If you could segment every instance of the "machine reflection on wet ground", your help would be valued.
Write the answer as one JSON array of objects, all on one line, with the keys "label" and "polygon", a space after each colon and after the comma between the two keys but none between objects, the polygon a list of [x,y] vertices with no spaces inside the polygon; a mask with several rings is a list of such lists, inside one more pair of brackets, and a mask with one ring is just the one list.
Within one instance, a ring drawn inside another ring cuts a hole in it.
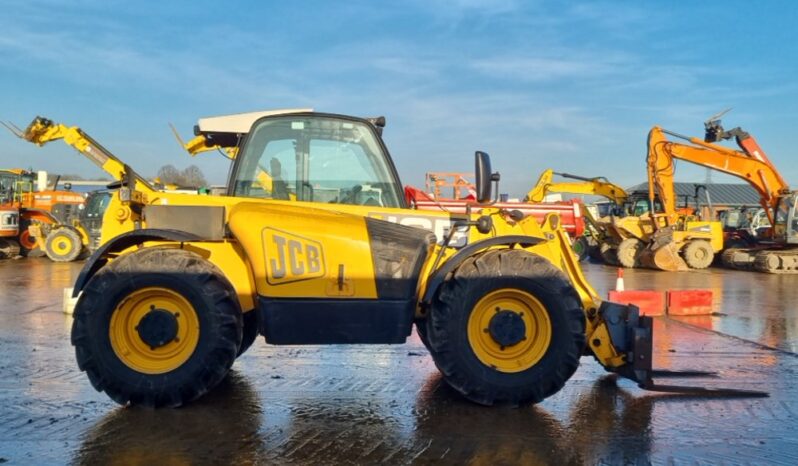
[{"label": "machine reflection on wet ground", "polygon": [[[717,370],[720,377],[703,377],[688,383],[714,387],[726,386],[770,391],[770,399],[709,399],[640,391],[632,382],[609,375],[588,357],[563,390],[537,406],[488,408],[468,403],[446,386],[415,334],[404,346],[271,347],[259,342],[235,364],[233,372],[220,387],[190,406],[174,410],[121,408],[93,389],[77,368],[69,341],[70,318],[61,314],[61,288],[69,285],[81,265],[31,260],[0,263],[0,288],[7,301],[0,314],[0,341],[4,355],[0,367],[0,457],[10,464],[258,464],[425,464],[434,462],[470,464],[798,464],[798,392],[794,383],[798,360],[793,350],[796,344],[795,290],[784,277],[723,271],[682,274],[633,270],[626,273],[626,288],[712,288],[716,297],[716,315],[706,318],[656,319],[655,365],[662,368]],[[603,295],[615,282],[614,269],[591,264],[585,268],[589,278]]]}]

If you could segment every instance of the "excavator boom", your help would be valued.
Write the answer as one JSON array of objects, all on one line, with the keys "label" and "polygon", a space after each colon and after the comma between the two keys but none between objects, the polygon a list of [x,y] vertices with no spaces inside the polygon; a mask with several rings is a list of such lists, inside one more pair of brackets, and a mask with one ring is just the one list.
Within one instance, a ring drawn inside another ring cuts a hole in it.
[{"label": "excavator boom", "polygon": [[[526,198],[527,202],[542,202],[547,194],[552,193],[570,193],[602,196],[610,200],[619,205],[623,204],[627,200],[628,195],[624,189],[602,177],[590,178],[564,173],[555,172],[550,169],[546,169],[540,176],[535,186],[527,193]],[[581,182],[553,182],[553,175],[558,175],[564,178],[579,180]]]},{"label": "excavator boom", "polygon": [[[654,171],[661,179],[672,175],[673,159],[679,159],[722,172],[743,179],[759,193],[761,206],[767,211],[769,220],[774,221],[773,214],[781,197],[790,191],[787,184],[753,138],[745,133],[746,137],[737,139],[742,151],[738,151],[693,137],[684,136],[655,126],[649,134],[649,172]],[[674,143],[668,140],[665,134],[689,141],[691,144]],[[664,189],[664,196],[672,196]],[[666,185],[662,180],[659,184]],[[663,198],[663,205],[667,204]]]}]

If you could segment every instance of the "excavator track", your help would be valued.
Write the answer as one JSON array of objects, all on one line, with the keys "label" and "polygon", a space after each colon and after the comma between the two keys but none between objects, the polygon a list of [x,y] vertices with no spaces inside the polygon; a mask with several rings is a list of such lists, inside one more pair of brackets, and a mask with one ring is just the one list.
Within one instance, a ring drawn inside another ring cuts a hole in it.
[{"label": "excavator track", "polygon": [[794,250],[764,250],[758,252],[755,256],[753,262],[753,268],[760,272],[776,274],[798,274],[798,251]]},{"label": "excavator track", "polygon": [[759,272],[777,274],[798,274],[798,250],[792,249],[764,249],[760,248],[731,248],[724,251],[721,257],[723,265],[726,267],[739,270],[754,270]]},{"label": "excavator track", "polygon": [[740,270],[753,270],[755,254],[752,253],[750,249],[734,248],[730,248],[725,250],[724,250],[721,256],[721,261],[724,267]]}]

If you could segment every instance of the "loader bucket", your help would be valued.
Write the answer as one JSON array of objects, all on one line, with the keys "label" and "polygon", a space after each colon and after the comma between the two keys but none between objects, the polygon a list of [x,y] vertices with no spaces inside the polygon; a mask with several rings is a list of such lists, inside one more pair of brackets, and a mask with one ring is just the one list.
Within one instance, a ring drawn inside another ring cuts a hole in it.
[{"label": "loader bucket", "polygon": [[659,270],[670,271],[685,271],[689,270],[688,266],[679,254],[679,251],[675,243],[669,242],[655,249],[650,246],[642,250],[640,256],[640,263],[645,267]]}]

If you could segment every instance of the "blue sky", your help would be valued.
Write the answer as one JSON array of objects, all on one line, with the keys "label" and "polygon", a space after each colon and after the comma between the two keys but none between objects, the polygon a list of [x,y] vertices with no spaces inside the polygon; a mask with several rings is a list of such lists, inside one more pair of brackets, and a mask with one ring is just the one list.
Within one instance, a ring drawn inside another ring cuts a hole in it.
[{"label": "blue sky", "polygon": [[[24,127],[36,114],[82,128],[140,172],[151,176],[167,162],[181,168],[196,162],[213,183],[225,182],[228,163],[214,153],[192,161],[177,145],[167,125],[172,121],[187,139],[198,117],[274,108],[311,107],[322,111],[388,118],[385,138],[405,184],[423,185],[425,171],[472,171],[474,150],[487,150],[502,178],[502,192],[523,195],[544,168],[590,176],[606,176],[625,187],[643,180],[647,129],[656,124],[684,134],[702,136],[705,117],[731,106],[735,109],[723,119],[726,127],[741,126],[754,134],[788,181],[798,182],[794,151],[798,111],[798,43],[796,31],[798,4],[789,1],[657,2],[578,2],[468,0],[387,2],[136,2],[107,0],[39,1],[6,0],[0,18],[0,118]],[[41,149],[0,132],[0,165],[96,175],[101,172],[60,142]],[[680,163],[676,180],[702,181],[706,171]],[[714,181],[729,181],[715,174]]]}]

